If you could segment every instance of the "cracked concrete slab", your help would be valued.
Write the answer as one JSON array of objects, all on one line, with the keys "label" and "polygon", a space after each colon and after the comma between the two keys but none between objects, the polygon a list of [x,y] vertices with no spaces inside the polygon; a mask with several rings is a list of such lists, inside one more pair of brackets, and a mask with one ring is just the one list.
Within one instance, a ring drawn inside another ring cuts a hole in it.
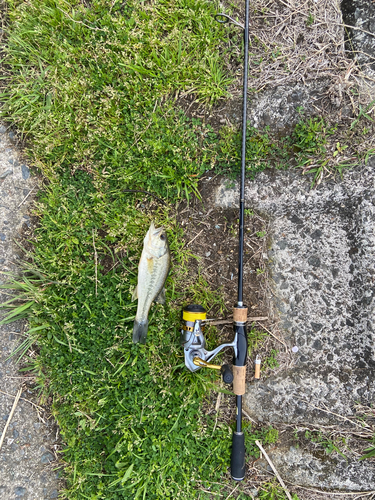
[{"label": "cracked concrete slab", "polygon": [[[346,417],[356,420],[356,403],[372,404],[375,393],[374,323],[375,261],[375,158],[366,164],[346,173],[343,180],[324,182],[316,189],[310,189],[310,180],[296,171],[261,173],[255,180],[246,182],[246,206],[260,211],[270,218],[272,238],[268,252],[269,266],[272,278],[268,297],[272,314],[279,319],[288,347],[298,346],[298,350],[289,368],[258,383],[248,385],[245,402],[251,416],[263,422],[276,423],[309,423],[325,425],[336,424],[344,426]],[[345,468],[345,475],[339,474],[338,464],[324,480],[316,477],[315,486],[329,487],[346,478],[351,489],[366,489],[375,479],[375,463],[364,461]],[[225,207],[236,206],[238,201],[238,187],[227,189],[224,182],[216,191],[216,204]],[[301,479],[293,468],[289,466],[286,477],[300,484]],[[282,467],[285,460],[282,453],[275,453],[275,461]],[[355,476],[361,479],[362,486],[358,482]]]},{"label": "cracked concrete slab", "polygon": [[[19,367],[16,362],[16,357],[8,358],[16,348],[24,339],[23,335],[27,328],[26,322],[18,322],[0,327],[0,435],[2,433],[8,419],[16,393],[22,385],[24,389],[7,431],[4,443],[0,451],[0,500],[44,500],[57,498],[60,487],[59,472],[56,468],[57,464],[55,450],[58,436],[55,424],[41,407],[38,412],[30,402],[36,399],[27,377],[18,371]],[[8,133],[4,125],[0,125],[0,268],[3,273],[17,273],[19,269],[19,248],[15,242],[20,240],[22,234],[30,225],[30,208],[32,197],[37,187],[37,179],[30,175],[30,169],[21,159],[20,154],[14,142],[16,137],[12,131]],[[0,295],[1,302],[5,302],[9,297],[5,289]],[[1,283],[7,282],[7,276],[3,274],[0,278]]]}]

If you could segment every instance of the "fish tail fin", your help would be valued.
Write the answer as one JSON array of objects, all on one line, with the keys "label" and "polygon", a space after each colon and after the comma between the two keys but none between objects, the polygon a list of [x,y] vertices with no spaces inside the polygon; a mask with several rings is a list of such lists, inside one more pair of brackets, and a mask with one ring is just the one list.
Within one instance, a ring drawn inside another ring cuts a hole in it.
[{"label": "fish tail fin", "polygon": [[147,333],[148,329],[148,320],[146,319],[145,321],[137,322],[139,321],[135,320],[133,330],[133,342],[136,343],[141,342],[139,343],[145,344],[146,342]]}]

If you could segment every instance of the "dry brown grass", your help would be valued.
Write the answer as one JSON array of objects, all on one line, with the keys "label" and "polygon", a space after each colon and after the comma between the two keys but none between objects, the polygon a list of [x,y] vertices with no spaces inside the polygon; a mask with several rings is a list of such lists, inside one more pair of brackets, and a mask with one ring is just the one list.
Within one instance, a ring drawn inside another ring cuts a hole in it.
[{"label": "dry brown grass", "polygon": [[[319,78],[328,77],[332,82],[332,92],[341,100],[343,92],[354,85],[363,86],[363,79],[370,83],[375,81],[364,66],[360,67],[349,57],[345,47],[345,30],[349,27],[343,23],[339,0],[307,0],[301,3],[294,0],[278,0],[274,1],[254,0],[250,6],[250,62],[249,67],[250,79],[249,86],[256,93],[268,87],[303,82]],[[243,1],[237,0],[230,5],[234,8],[233,17],[241,21],[243,17]],[[238,44],[238,55],[240,58],[240,44]],[[353,28],[357,30],[367,32],[358,28]]]}]

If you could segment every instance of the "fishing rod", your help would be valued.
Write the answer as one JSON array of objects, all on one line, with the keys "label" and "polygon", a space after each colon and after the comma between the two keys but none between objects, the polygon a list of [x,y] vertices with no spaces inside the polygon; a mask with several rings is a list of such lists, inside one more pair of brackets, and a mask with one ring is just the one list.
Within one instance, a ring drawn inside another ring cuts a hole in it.
[{"label": "fishing rod", "polygon": [[[242,429],[242,397],[245,393],[246,363],[248,346],[246,325],[248,308],[243,304],[243,263],[244,229],[245,185],[246,137],[247,107],[248,61],[249,37],[249,0],[245,0],[245,22],[244,26],[225,14],[219,13],[214,18],[221,23],[231,23],[243,30],[244,40],[243,106],[241,162],[240,197],[239,224],[239,253],[238,276],[238,292],[237,303],[234,307],[233,316],[234,339],[232,343],[223,344],[211,351],[207,351],[204,335],[204,329],[207,322],[206,311],[201,305],[190,305],[183,309],[183,327],[181,335],[181,342],[184,348],[185,365],[192,372],[204,367],[220,370],[225,383],[233,383],[233,391],[236,396],[236,427],[232,435],[231,478],[237,481],[243,480],[245,476],[245,438]],[[233,368],[233,374],[228,365],[221,366],[210,363],[223,348],[232,347],[234,351]]]}]

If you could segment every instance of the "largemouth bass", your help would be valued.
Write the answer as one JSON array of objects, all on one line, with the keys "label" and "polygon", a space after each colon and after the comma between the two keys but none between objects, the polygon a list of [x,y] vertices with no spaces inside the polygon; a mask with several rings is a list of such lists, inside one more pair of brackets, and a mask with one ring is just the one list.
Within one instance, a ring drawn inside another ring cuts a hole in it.
[{"label": "largemouth bass", "polygon": [[144,244],[142,253],[138,268],[138,283],[132,298],[133,300],[138,299],[138,306],[133,329],[133,343],[140,342],[145,344],[148,328],[148,315],[152,302],[156,301],[163,304],[165,303],[165,293],[164,284],[169,271],[170,261],[170,257],[168,243],[166,233],[163,227],[155,228],[153,221],[144,239]]}]

